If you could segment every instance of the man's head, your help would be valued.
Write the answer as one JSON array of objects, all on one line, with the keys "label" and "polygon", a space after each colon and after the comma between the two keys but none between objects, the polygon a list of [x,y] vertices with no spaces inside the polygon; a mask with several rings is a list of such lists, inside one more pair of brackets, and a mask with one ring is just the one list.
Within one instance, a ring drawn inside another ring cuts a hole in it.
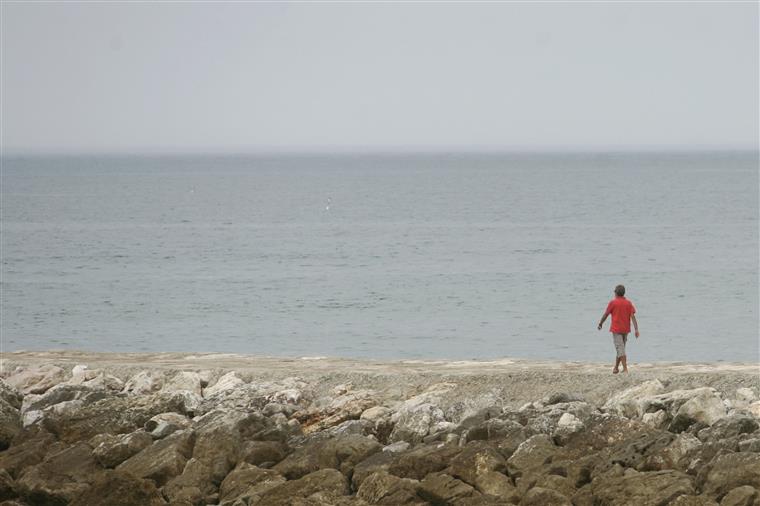
[{"label": "man's head", "polygon": [[614,291],[617,296],[624,296],[625,294],[625,287],[622,285],[617,285]]}]

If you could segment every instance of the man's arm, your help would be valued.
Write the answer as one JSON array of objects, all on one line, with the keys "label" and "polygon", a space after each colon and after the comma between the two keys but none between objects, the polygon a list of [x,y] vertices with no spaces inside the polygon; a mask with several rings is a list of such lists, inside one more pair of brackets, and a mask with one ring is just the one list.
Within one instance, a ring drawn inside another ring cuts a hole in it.
[{"label": "man's arm", "polygon": [[609,315],[610,314],[609,311],[605,311],[598,325],[598,330],[601,330],[603,325],[603,324]]},{"label": "man's arm", "polygon": [[633,322],[635,333],[635,337],[638,338],[640,334],[639,333],[638,324],[634,313],[631,316],[632,323]]}]

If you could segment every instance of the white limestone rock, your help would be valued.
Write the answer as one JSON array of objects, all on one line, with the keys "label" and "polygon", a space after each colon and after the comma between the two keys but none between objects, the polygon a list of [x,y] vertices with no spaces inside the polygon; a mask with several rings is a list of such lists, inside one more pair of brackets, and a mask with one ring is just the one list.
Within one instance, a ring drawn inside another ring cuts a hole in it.
[{"label": "white limestone rock", "polygon": [[750,388],[746,387],[736,389],[736,399],[742,401],[749,403],[753,402],[758,399],[754,391]]},{"label": "white limestone rock", "polygon": [[204,389],[203,392],[203,397],[207,398],[212,396],[227,393],[245,384],[245,381],[238,377],[236,372],[232,371],[219,378],[217,382],[213,385]]},{"label": "white limestone rock", "polygon": [[727,416],[727,412],[726,407],[716,391],[712,389],[697,389],[701,391],[696,395],[692,397],[679,407],[676,416],[685,416],[696,421],[710,426],[719,420]]},{"label": "white limestone rock", "polygon": [[605,411],[630,418],[636,418],[640,417],[644,414],[646,401],[651,397],[660,394],[664,391],[664,387],[660,381],[656,379],[650,380],[620,392],[609,398],[602,408]]},{"label": "white limestone rock", "polygon": [[667,412],[664,410],[660,410],[650,413],[645,413],[642,418],[642,421],[646,424],[654,428],[661,429],[666,427],[669,418]]},{"label": "white limestone rock", "polygon": [[47,364],[30,368],[20,367],[16,368],[10,376],[5,379],[6,383],[24,395],[29,394],[41,394],[56,385],[66,380],[66,373],[62,368],[52,365]]},{"label": "white limestone rock", "polygon": [[197,372],[189,371],[179,371],[165,383],[161,390],[164,392],[173,392],[184,391],[193,393],[200,397],[202,393],[201,378]]},{"label": "white limestone rock", "polygon": [[127,381],[122,392],[137,395],[144,395],[154,393],[160,391],[164,385],[165,380],[164,375],[156,371],[151,370],[140,372]]}]

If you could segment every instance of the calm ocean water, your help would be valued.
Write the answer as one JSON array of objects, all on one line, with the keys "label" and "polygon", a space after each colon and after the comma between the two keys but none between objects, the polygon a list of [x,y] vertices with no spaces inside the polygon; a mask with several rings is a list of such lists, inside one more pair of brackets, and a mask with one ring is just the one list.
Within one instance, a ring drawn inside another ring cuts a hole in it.
[{"label": "calm ocean water", "polygon": [[268,355],[394,358],[489,358],[509,356],[579,360],[608,360],[615,356],[609,333],[595,328],[615,285],[623,282],[637,308],[643,337],[629,346],[630,360],[758,361],[758,167],[756,154],[546,155],[195,157],[98,157],[4,158],[2,180],[2,349],[76,349],[106,351],[220,351]]}]

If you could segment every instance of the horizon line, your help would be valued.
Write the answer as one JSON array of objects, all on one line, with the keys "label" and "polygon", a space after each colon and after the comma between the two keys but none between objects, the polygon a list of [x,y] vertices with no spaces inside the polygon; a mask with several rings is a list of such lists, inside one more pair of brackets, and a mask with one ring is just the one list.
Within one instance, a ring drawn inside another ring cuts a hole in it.
[{"label": "horizon line", "polygon": [[212,148],[204,149],[154,148],[147,149],[65,150],[0,149],[0,158],[51,157],[125,156],[130,157],[173,156],[196,156],[200,157],[221,156],[237,157],[246,156],[362,156],[434,155],[445,156],[468,155],[490,155],[494,156],[514,155],[633,154],[753,154],[760,155],[760,145],[752,147],[728,146],[593,146],[579,147],[571,146],[492,148],[458,146],[449,148],[427,146],[409,147],[394,146],[382,147],[312,147],[216,149]]}]

